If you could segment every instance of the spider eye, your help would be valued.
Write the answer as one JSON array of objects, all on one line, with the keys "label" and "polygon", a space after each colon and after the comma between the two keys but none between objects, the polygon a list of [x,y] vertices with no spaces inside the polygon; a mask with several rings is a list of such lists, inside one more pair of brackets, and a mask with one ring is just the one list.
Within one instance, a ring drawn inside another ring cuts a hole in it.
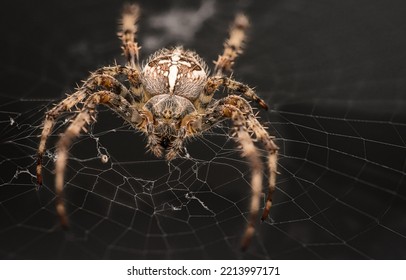
[{"label": "spider eye", "polygon": [[169,147],[170,141],[170,139],[166,137],[165,137],[161,140],[160,144],[164,149],[165,147],[165,149]]}]

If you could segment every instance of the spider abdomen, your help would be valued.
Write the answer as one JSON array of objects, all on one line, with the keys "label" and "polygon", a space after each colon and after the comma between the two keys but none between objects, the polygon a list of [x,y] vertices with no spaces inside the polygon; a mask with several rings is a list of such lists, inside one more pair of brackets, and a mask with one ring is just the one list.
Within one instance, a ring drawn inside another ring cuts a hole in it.
[{"label": "spider abdomen", "polygon": [[158,51],[149,58],[143,68],[142,77],[145,90],[152,96],[161,94],[178,95],[186,98],[193,102],[193,101],[197,99],[203,90],[207,80],[207,67],[204,61],[193,51],[185,50],[181,47],[177,47],[172,49],[163,49]]}]

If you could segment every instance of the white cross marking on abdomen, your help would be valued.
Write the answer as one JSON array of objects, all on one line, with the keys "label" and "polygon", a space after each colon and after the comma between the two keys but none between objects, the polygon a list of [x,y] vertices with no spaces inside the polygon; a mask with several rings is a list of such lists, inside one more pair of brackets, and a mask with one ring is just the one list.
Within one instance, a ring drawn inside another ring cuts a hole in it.
[{"label": "white cross marking on abdomen", "polygon": [[168,80],[169,88],[169,93],[172,94],[173,94],[174,88],[176,83],[178,72],[178,66],[176,64],[172,64],[169,68]]}]

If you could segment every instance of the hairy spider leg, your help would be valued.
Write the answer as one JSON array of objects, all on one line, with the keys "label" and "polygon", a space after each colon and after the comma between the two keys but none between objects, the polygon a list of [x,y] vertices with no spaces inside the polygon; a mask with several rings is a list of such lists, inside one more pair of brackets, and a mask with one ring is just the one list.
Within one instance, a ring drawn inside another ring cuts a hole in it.
[{"label": "hairy spider leg", "polygon": [[200,113],[204,113],[207,107],[211,102],[216,91],[222,86],[227,89],[228,93],[241,95],[247,99],[252,100],[259,104],[263,109],[268,110],[268,107],[264,100],[259,97],[252,88],[249,87],[249,86],[225,76],[213,76],[208,78],[207,83],[203,91],[195,102],[195,107],[198,109]]},{"label": "hairy spider leg", "polygon": [[144,116],[145,114],[146,120],[145,131],[144,131],[147,137],[147,147],[155,156],[159,158],[163,155],[164,151],[163,147],[160,144],[160,139],[155,132],[154,119],[154,118],[151,112],[147,111],[143,111]]},{"label": "hairy spider leg", "polygon": [[[230,95],[217,101],[207,108],[206,114],[198,116],[191,125],[196,133],[201,133],[209,129],[219,122],[223,121],[228,118],[232,120],[236,131],[237,140],[240,144],[243,152],[243,156],[247,157],[252,168],[251,186],[253,191],[253,195],[250,208],[250,214],[247,227],[241,242],[241,247],[244,251],[248,247],[255,231],[255,224],[259,210],[259,206],[262,190],[262,163],[258,163],[258,152],[254,145],[250,134],[254,134],[257,140],[261,141],[265,148],[268,154],[269,183],[268,192],[263,213],[261,219],[262,221],[268,216],[270,208],[272,204],[272,196],[275,190],[276,184],[278,147],[273,141],[273,139],[261,125],[253,113],[251,107],[245,99],[237,95]],[[258,179],[259,172],[261,175],[261,179]]]},{"label": "hairy spider leg", "polygon": [[215,67],[215,72],[214,72],[216,76],[221,76],[227,73],[231,73],[235,60],[243,51],[244,42],[246,38],[246,31],[249,27],[249,23],[248,19],[245,15],[241,14],[237,14],[232,25],[231,25],[229,33],[229,38],[223,43],[224,49],[223,54],[218,57],[217,61],[214,61]]},{"label": "hairy spider leg", "polygon": [[251,173],[251,182],[252,194],[250,208],[250,212],[248,220],[248,224],[241,240],[241,249],[246,250],[251,241],[255,231],[255,224],[256,222],[260,204],[260,199],[262,192],[262,185],[263,167],[258,150],[255,146],[252,139],[249,134],[247,122],[241,111],[236,107],[228,105],[224,105],[223,110],[223,115],[230,118],[233,122],[235,128],[237,142],[240,143],[242,151],[242,155],[248,159],[252,170]]},{"label": "hairy spider leg", "polygon": [[268,168],[269,172],[268,193],[265,203],[263,213],[261,219],[263,221],[268,217],[270,209],[272,205],[272,199],[276,186],[276,178],[278,173],[277,169],[278,153],[279,148],[273,141],[274,137],[269,135],[265,128],[260,124],[258,120],[252,112],[252,110],[248,103],[239,96],[231,95],[223,99],[225,104],[231,104],[239,109],[245,115],[247,119],[247,123],[249,127],[249,131],[254,133],[257,140],[261,141],[266,150],[268,154]]},{"label": "hairy spider leg", "polygon": [[120,22],[118,35],[122,42],[122,47],[123,53],[127,60],[128,65],[134,68],[140,69],[139,62],[139,51],[141,48],[136,40],[136,34],[138,30],[138,26],[137,24],[140,14],[140,9],[138,5],[134,4],[125,4],[122,13],[122,17]]},{"label": "hairy spider leg", "polygon": [[36,168],[37,182],[40,187],[42,184],[42,169],[43,157],[46,147],[46,141],[51,133],[56,121],[61,114],[70,110],[84,100],[88,96],[99,90],[100,87],[110,90],[123,97],[129,99],[131,103],[137,103],[137,99],[135,98],[134,94],[130,93],[128,89],[113,76],[116,76],[122,74],[126,75],[132,87],[136,88],[140,85],[138,74],[132,69],[124,67],[117,66],[113,67],[105,67],[101,68],[92,74],[76,92],[70,95],[65,99],[60,102],[54,107],[47,112],[45,118],[41,135],[39,147],[37,153],[37,163]]},{"label": "hairy spider leg", "polygon": [[79,90],[62,101],[50,110],[46,112],[42,132],[40,138],[40,142],[37,153],[36,173],[37,181],[38,186],[41,186],[43,181],[42,175],[42,171],[43,157],[46,147],[46,142],[54,127],[56,120],[63,112],[68,111],[74,106],[83,100],[86,96],[85,90]]},{"label": "hairy spider leg", "polygon": [[55,168],[56,210],[62,227],[66,229],[69,225],[63,198],[64,177],[68,156],[68,150],[73,140],[79,135],[82,130],[87,132],[86,126],[96,121],[96,107],[100,104],[104,104],[110,107],[124,119],[135,127],[139,126],[143,123],[144,119],[130,103],[123,97],[112,92],[104,90],[104,91],[95,92],[85,100],[82,108],[65,131],[60,137],[56,146],[57,148],[57,154]]}]

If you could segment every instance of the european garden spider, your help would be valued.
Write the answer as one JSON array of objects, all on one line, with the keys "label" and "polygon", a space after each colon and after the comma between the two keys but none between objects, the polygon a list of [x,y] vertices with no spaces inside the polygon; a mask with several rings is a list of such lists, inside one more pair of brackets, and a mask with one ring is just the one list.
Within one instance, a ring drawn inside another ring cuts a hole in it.
[{"label": "european garden spider", "polygon": [[[65,131],[60,137],[56,147],[57,156],[55,166],[56,210],[62,227],[68,228],[68,219],[63,199],[64,175],[68,157],[68,150],[74,138],[78,136],[82,130],[86,132],[86,126],[96,121],[97,105],[103,104],[112,110],[135,129],[145,133],[147,140],[147,148],[157,157],[164,157],[169,161],[181,154],[185,140],[199,135],[228,118],[232,120],[234,136],[239,144],[252,169],[251,185],[252,189],[252,197],[248,224],[241,242],[242,249],[246,249],[250,242],[255,231],[254,227],[259,210],[262,191],[263,168],[258,149],[254,145],[255,140],[261,142],[268,153],[269,189],[261,220],[266,219],[269,213],[276,181],[278,148],[273,139],[259,122],[253,112],[252,108],[246,99],[256,101],[263,109],[269,109],[264,101],[248,86],[231,78],[232,67],[237,56],[241,53],[246,31],[249,25],[247,17],[241,14],[237,15],[230,29],[229,37],[224,44],[224,51],[215,63],[214,74],[210,75],[206,64],[194,51],[186,50],[180,46],[156,51],[141,67],[139,63],[139,47],[136,40],[137,24],[140,8],[135,4],[126,4],[123,10],[119,36],[122,41],[122,50],[128,62],[123,66],[119,65],[104,67],[97,70],[73,93],[52,108],[46,113],[38,151],[37,168],[38,185],[42,185],[42,160],[46,142],[58,117],[64,112],[78,107],[78,111]],[[212,97],[221,86],[229,91],[226,97],[217,100]]]}]

